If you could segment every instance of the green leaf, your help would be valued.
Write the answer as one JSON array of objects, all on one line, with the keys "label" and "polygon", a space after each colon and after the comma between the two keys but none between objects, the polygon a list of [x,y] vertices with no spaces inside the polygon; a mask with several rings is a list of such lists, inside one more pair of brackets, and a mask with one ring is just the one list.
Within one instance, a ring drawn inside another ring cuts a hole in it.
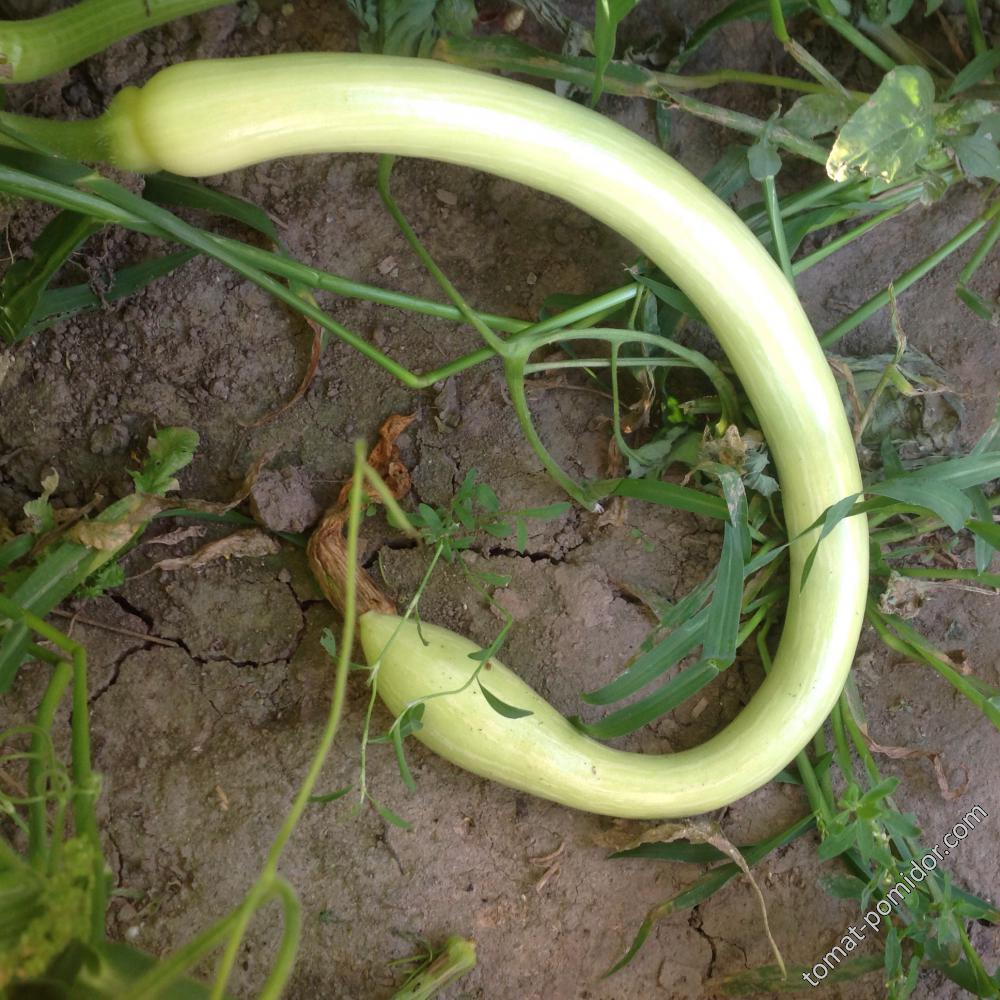
[{"label": "green leaf", "polygon": [[509,522],[490,522],[482,525],[482,529],[488,534],[494,537],[501,538],[507,538],[514,532],[514,528]]},{"label": "green leaf", "polygon": [[614,55],[618,24],[637,4],[639,0],[596,0],[595,10],[594,51],[596,63],[591,99],[591,105],[595,105],[603,90],[604,74]]},{"label": "green leaf", "polygon": [[867,487],[867,492],[933,511],[940,518],[955,532],[960,531],[972,512],[972,503],[968,496],[960,490],[945,483],[915,476],[887,480]]},{"label": "green leaf", "polygon": [[[677,60],[678,64],[682,64],[688,59],[718,30],[735,21],[744,20],[769,20],[771,16],[771,0],[735,0],[721,11],[701,23],[691,34]],[[780,5],[786,18],[791,17],[809,7],[807,0],[781,0]]]},{"label": "green leaf", "polygon": [[884,949],[884,975],[886,983],[891,983],[899,974],[902,962],[902,949],[894,926],[890,924],[886,936]]},{"label": "green leaf", "polygon": [[[101,940],[88,946],[78,945],[83,953],[77,958],[79,969],[68,995],[75,1000],[114,1000],[134,994],[133,985],[149,973],[159,964],[159,960],[153,956],[124,944]],[[162,1000],[208,1000],[211,990],[202,983],[187,977],[181,977],[162,987],[156,994]]]},{"label": "green leaf", "polygon": [[[401,733],[401,726],[397,724],[392,727],[390,731],[400,776],[405,786],[411,791],[416,791],[416,783],[406,760],[403,744],[403,737]],[[422,702],[419,707],[423,708]]]},{"label": "green leaf", "polygon": [[495,513],[499,511],[500,505],[499,500],[494,490],[488,485],[484,483],[480,483],[475,485],[474,495],[477,503],[485,510],[490,513]]},{"label": "green leaf", "polygon": [[481,692],[492,709],[498,714],[505,718],[512,719],[518,719],[527,717],[533,715],[532,711],[515,707],[503,701],[487,689],[477,677]]},{"label": "green leaf", "polygon": [[98,308],[105,304],[113,304],[141,290],[151,283],[172,272],[198,255],[195,251],[187,250],[154,258],[122,268],[115,273],[108,287],[98,295],[88,283],[53,289],[46,289],[32,315],[26,335],[32,335],[49,328],[56,322],[65,320],[82,312]]},{"label": "green leaf", "polygon": [[702,178],[704,184],[721,199],[727,202],[746,185],[750,177],[745,147],[737,142],[726,147],[721,156]]},{"label": "green leaf", "polygon": [[626,698],[663,674],[686,656],[704,640],[705,629],[709,614],[708,608],[703,608],[650,648],[633,658],[613,681],[593,691],[581,695],[583,702],[594,705],[607,705]]},{"label": "green leaf", "polygon": [[470,570],[470,575],[480,582],[488,586],[503,588],[509,586],[512,578],[507,574],[500,574],[487,571],[474,571]]},{"label": "green leaf", "polygon": [[697,320],[702,320],[700,313],[694,304],[680,289],[640,274],[635,274],[635,280],[650,291],[661,301],[680,312],[688,315]]},{"label": "green leaf", "polygon": [[781,170],[781,160],[773,144],[762,139],[749,147],[747,154],[748,166],[751,177],[755,180],[762,181],[767,178],[775,176]]},{"label": "green leaf", "polygon": [[763,446],[748,449],[744,463],[743,481],[746,487],[758,493],[767,499],[772,496],[780,489],[777,480],[763,471],[768,467],[769,457],[767,449]]},{"label": "green leaf", "polygon": [[14,344],[28,335],[47,286],[66,261],[87,238],[103,228],[103,223],[71,211],[61,211],[49,222],[33,244],[31,257],[14,261],[7,269],[0,284],[0,340]]},{"label": "green leaf", "polygon": [[[669,842],[644,843],[636,847],[616,852],[610,855],[610,859],[637,858],[697,864],[706,864],[727,860],[727,856],[716,848],[706,843],[698,843],[685,840],[677,840]],[[743,846],[738,849],[744,854],[747,848]]]},{"label": "green leaf", "polygon": [[852,112],[855,106],[850,100],[841,95],[828,93],[806,95],[797,99],[789,110],[781,119],[781,124],[794,133],[808,139],[831,132],[842,126]]},{"label": "green leaf", "polygon": [[[677,912],[700,905],[734,878],[742,874],[740,867],[731,861],[712,869],[683,891],[654,907],[646,917],[625,955],[604,974],[605,978],[627,965],[639,950],[657,921]],[[751,866],[758,863],[771,852],[790,843],[810,830],[815,824],[814,816],[809,814],[771,838],[741,850],[747,865]],[[630,857],[632,852],[621,852],[617,857]]]},{"label": "green leaf", "polygon": [[343,798],[352,791],[353,786],[348,786],[330,793],[309,796],[307,801],[314,804],[326,804]]},{"label": "green leaf", "polygon": [[130,472],[137,492],[160,496],[180,487],[173,474],[189,464],[199,443],[199,436],[193,429],[181,427],[166,427],[157,432],[155,436],[148,440],[148,456],[140,470]]},{"label": "green leaf", "polygon": [[703,659],[689,667],[685,668],[650,695],[614,713],[595,723],[586,723],[576,717],[570,720],[579,730],[598,740],[612,739],[636,731],[686,701],[718,676],[720,669],[717,662]]},{"label": "green leaf", "polygon": [[375,799],[369,796],[369,799],[379,814],[387,823],[400,829],[408,831],[412,829],[412,824],[398,815],[392,810]]},{"label": "green leaf", "polygon": [[741,610],[744,562],[739,529],[731,523],[727,523],[724,530],[724,537],[715,590],[709,606],[702,654],[705,659],[713,661],[720,667],[730,665],[735,658]]},{"label": "green leaf", "polygon": [[35,542],[35,537],[29,533],[24,533],[11,539],[0,547],[0,570],[4,570],[11,565],[22,558],[30,552]]},{"label": "green leaf", "polygon": [[[794,993],[802,995],[805,974],[811,974],[812,966],[788,964],[787,975],[776,965],[763,966],[709,980],[708,986],[718,991],[724,996],[771,995],[778,993]],[[823,980],[823,985],[847,983],[881,969],[883,965],[883,956],[879,954],[849,958],[835,967]]]},{"label": "green leaf", "polygon": [[927,71],[918,66],[900,66],[888,72],[875,92],[848,120],[841,129],[827,161],[827,172],[831,179],[841,182],[858,175],[890,182],[911,173],[920,159],[927,153],[934,138],[933,106],[935,91],[933,79]]},{"label": "green leaf", "polygon": [[970,88],[984,79],[1000,66],[1000,49],[994,48],[973,58],[956,76],[945,93],[943,98],[948,99]]},{"label": "green leaf", "polygon": [[925,465],[906,474],[912,479],[931,480],[952,486],[960,490],[984,484],[1000,477],[1000,453],[988,450],[980,451],[974,450],[967,455]]},{"label": "green leaf", "polygon": [[85,598],[94,598],[104,595],[107,591],[117,588],[124,584],[126,578],[124,569],[120,562],[112,560],[89,577],[76,590],[74,596]]},{"label": "green leaf", "polygon": [[987,178],[1000,181],[1000,150],[997,143],[1000,138],[1000,114],[993,114],[981,123],[974,135],[954,138],[951,143],[964,171],[971,176]]},{"label": "green leaf", "polygon": [[820,877],[820,884],[826,893],[836,898],[857,900],[861,900],[866,888],[866,883],[855,876],[844,874],[828,874]]},{"label": "green leaf", "polygon": [[443,523],[438,513],[426,503],[419,503],[418,510],[424,527],[430,531],[432,535],[436,537],[442,533],[444,529]]},{"label": "green leaf", "polygon": [[320,644],[322,648],[332,660],[336,661],[338,654],[338,641],[331,629],[327,628],[323,630],[320,639]]},{"label": "green leaf", "polygon": [[983,539],[994,549],[1000,548],[1000,525],[993,523],[992,521],[986,522],[974,520],[970,520],[966,526],[977,536]]},{"label": "green leaf", "polygon": [[[97,552],[83,545],[65,541],[50,548],[9,596],[20,607],[43,618],[85,581],[91,574],[125,547]],[[151,456],[140,473],[133,473],[140,491],[145,488],[150,493],[173,485],[172,474],[189,461],[197,440],[195,432],[181,428],[165,428],[151,442]],[[26,655],[31,632],[21,623],[9,628],[0,640],[0,694],[8,689]],[[105,509],[94,521],[103,524],[126,523],[133,527],[127,544],[131,544],[144,528],[146,523],[132,521],[144,505],[133,495],[123,498]]]},{"label": "green leaf", "polygon": [[42,494],[35,499],[27,502],[23,505],[23,512],[29,520],[32,533],[39,535],[52,531],[55,526],[55,513],[50,502],[51,495],[57,489],[59,481],[59,475],[54,472],[42,479]]},{"label": "green leaf", "polygon": [[[981,574],[985,573],[989,570],[994,554],[997,550],[988,539],[976,533],[975,538],[975,555],[977,572]],[[978,521],[985,524],[992,524],[992,510],[982,489],[977,487],[969,490],[968,495],[971,502],[974,514]]]},{"label": "green leaf", "polygon": [[399,730],[400,736],[404,739],[423,728],[422,720],[426,709],[426,703],[419,702],[406,708],[397,721],[394,727]]},{"label": "green leaf", "polygon": [[277,230],[269,215],[257,205],[244,199],[213,190],[198,181],[164,172],[147,176],[142,193],[144,199],[165,206],[191,208],[234,220],[262,234],[272,243],[280,247],[282,244]]},{"label": "green leaf", "polygon": [[830,506],[810,528],[820,527],[820,534],[813,548],[807,557],[803,567],[802,578],[802,584],[803,588],[809,576],[821,542],[831,533],[838,523],[853,512],[855,503],[861,494],[853,494],[843,498]]},{"label": "green leaf", "polygon": [[604,498],[622,496],[690,512],[717,519],[728,519],[728,508],[720,497],[684,486],[648,479],[610,479],[590,484],[589,492],[592,496]]},{"label": "green leaf", "polygon": [[900,23],[909,13],[913,5],[913,0],[889,0],[886,21],[890,25],[895,25]]},{"label": "green leaf", "polygon": [[517,512],[521,517],[526,518],[546,521],[556,519],[564,515],[572,506],[569,502],[562,501],[539,507],[523,509]]},{"label": "green leaf", "polygon": [[527,544],[527,527],[525,522],[522,518],[518,518],[516,522],[515,547],[517,552],[523,554]]},{"label": "green leaf", "polygon": [[362,22],[364,28],[359,34],[359,46],[362,51],[405,56],[429,57],[435,41],[444,34],[469,35],[476,18],[474,0],[376,0],[362,5],[356,0],[350,0],[349,5]]},{"label": "green leaf", "polygon": [[829,832],[825,835],[818,849],[818,857],[822,860],[829,860],[842,854],[854,846],[857,841],[859,828],[864,825],[855,821],[841,829]]}]

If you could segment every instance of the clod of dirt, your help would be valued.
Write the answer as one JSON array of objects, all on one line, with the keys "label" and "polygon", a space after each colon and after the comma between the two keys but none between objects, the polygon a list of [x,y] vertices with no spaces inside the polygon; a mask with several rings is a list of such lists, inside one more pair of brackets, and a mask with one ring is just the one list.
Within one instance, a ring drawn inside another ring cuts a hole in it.
[{"label": "clod of dirt", "polygon": [[126,449],[129,443],[130,435],[128,428],[122,423],[117,422],[98,425],[92,434],[90,440],[90,449],[93,454],[102,455],[109,455]]},{"label": "clod of dirt", "polygon": [[302,532],[312,525],[320,515],[322,509],[314,497],[308,475],[302,467],[279,470],[263,470],[256,479],[251,492],[251,506],[254,516],[265,526],[273,531]]}]

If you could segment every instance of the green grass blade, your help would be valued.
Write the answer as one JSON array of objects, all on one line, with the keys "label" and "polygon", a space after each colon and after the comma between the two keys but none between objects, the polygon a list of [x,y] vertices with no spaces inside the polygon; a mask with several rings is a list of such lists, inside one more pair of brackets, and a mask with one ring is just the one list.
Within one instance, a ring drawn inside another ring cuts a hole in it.
[{"label": "green grass blade", "polygon": [[589,485],[588,494],[596,498],[612,498],[618,496],[641,500],[717,519],[728,519],[728,508],[721,498],[689,487],[648,479],[633,479],[624,478],[597,481]]},{"label": "green grass blade", "polygon": [[947,100],[981,82],[1000,66],[1000,48],[994,48],[973,58],[955,77],[943,96]]},{"label": "green grass blade", "polygon": [[730,523],[725,526],[723,545],[714,593],[708,611],[702,655],[707,660],[714,661],[720,669],[730,665],[735,658],[741,610],[744,563],[739,529]]},{"label": "green grass blade", "polygon": [[955,532],[961,531],[966,521],[972,515],[972,502],[966,494],[945,482],[937,481],[928,477],[911,476],[891,479],[867,487],[867,492],[931,511],[940,518]]},{"label": "green grass blade", "polygon": [[[692,908],[704,902],[742,872],[734,862],[728,862],[707,872],[686,889],[650,910],[626,953],[604,976],[609,976],[629,963],[647,938],[654,924],[673,913]],[[815,824],[814,816],[809,814],[771,838],[741,851],[748,866],[753,866],[775,850],[788,844],[811,830]]]},{"label": "green grass blade", "polygon": [[603,90],[604,74],[614,55],[618,26],[620,22],[637,4],[640,0],[596,0],[595,9],[595,26],[593,35],[594,43],[595,69],[590,102],[592,107],[596,104]]},{"label": "green grass blade", "polygon": [[274,223],[265,211],[257,205],[244,199],[213,190],[194,180],[163,172],[148,177],[143,190],[143,198],[163,206],[190,208],[235,220],[262,234],[273,244],[280,246],[281,241]]},{"label": "green grass blade", "polygon": [[[771,0],[735,0],[718,13],[704,21],[691,35],[675,60],[674,66],[678,67],[688,60],[716,31],[735,21],[742,20],[768,20],[771,16]],[[808,8],[809,4],[804,0],[782,0],[781,7],[784,17],[790,17]]]},{"label": "green grass blade", "polygon": [[115,275],[109,287],[98,296],[89,284],[81,284],[69,287],[46,290],[33,314],[28,335],[43,331],[58,321],[65,320],[84,311],[97,308],[104,304],[113,304],[136,293],[160,278],[169,274],[196,256],[196,251],[184,251],[150,259],[121,269]]},{"label": "green grass blade", "polygon": [[709,617],[709,609],[705,608],[675,628],[663,639],[633,659],[613,681],[596,690],[581,695],[583,702],[594,705],[607,705],[626,698],[660,676],[687,655],[705,640],[706,627]]},{"label": "green grass blade", "polygon": [[717,661],[702,660],[684,669],[653,693],[637,702],[609,715],[595,723],[586,723],[576,717],[571,720],[575,726],[590,737],[600,740],[612,739],[636,731],[686,701],[718,676],[720,671]]},{"label": "green grass blade", "polygon": [[[710,981],[711,986],[725,996],[760,995],[778,993],[794,993],[801,994],[805,983],[804,974],[811,973],[812,966],[788,965],[785,972],[776,965],[767,965],[720,977]],[[824,977],[822,985],[846,983],[870,974],[883,968],[883,956],[879,954],[846,959]]]},{"label": "green grass blade", "polygon": [[31,257],[17,260],[9,266],[0,285],[0,339],[10,343],[16,343],[28,335],[32,321],[47,286],[67,260],[87,238],[100,230],[104,223],[71,211],[62,211],[51,220],[33,244]]}]

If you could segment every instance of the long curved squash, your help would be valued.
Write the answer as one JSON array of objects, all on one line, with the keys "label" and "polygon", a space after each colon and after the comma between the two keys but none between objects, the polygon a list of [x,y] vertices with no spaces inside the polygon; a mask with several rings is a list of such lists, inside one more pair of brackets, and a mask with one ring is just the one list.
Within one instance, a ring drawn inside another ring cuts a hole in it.
[{"label": "long curved squash", "polygon": [[[496,174],[562,197],[625,236],[670,275],[710,323],[752,402],[779,472],[788,531],[798,536],[827,506],[862,487],[853,443],[833,377],[794,291],[761,246],[730,209],[671,158],[617,124],[536,88],[431,61],[348,54],[307,54],[187,63],[158,72],[143,88],[120,92],[98,126],[104,155],[125,169],[205,176],[284,156],[336,152],[381,152],[447,161]],[[823,543],[804,589],[798,585],[811,538],[792,545],[792,593],[773,669],[743,712],[721,733],[695,749],[659,757],[619,753],[584,738],[505,667],[492,666],[486,683],[502,699],[536,714],[511,721],[492,711],[474,684],[459,696],[431,699],[418,737],[443,756],[477,773],[577,808],[624,817],[670,817],[697,813],[727,804],[765,783],[805,745],[829,713],[845,681],[859,635],[867,584],[867,528],[863,516],[844,520]],[[423,647],[414,627],[407,625],[380,665],[379,690],[391,710],[464,680],[476,664],[466,656],[475,646],[443,629],[425,628],[431,644]],[[397,619],[368,612],[359,623],[367,657],[377,658]]]}]

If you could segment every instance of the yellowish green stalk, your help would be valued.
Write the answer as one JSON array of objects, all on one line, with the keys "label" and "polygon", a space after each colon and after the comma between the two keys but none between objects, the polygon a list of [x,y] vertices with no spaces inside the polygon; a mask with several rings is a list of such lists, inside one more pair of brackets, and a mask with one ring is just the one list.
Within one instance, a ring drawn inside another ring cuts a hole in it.
[{"label": "yellowish green stalk", "polygon": [[0,21],[0,83],[26,83],[42,78],[78,63],[124,38],[171,20],[232,2],[232,0],[83,0],[77,3],[47,15],[26,20]]}]

